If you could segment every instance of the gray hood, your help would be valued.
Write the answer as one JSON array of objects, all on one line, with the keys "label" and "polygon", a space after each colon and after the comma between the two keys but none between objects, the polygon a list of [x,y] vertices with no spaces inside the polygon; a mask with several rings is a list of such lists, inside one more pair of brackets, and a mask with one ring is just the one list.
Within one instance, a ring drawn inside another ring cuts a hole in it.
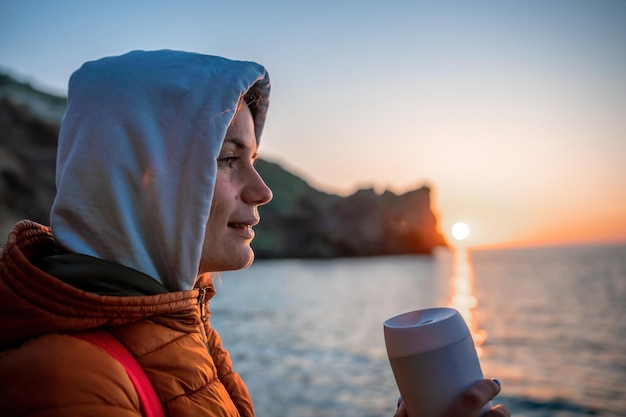
[{"label": "gray hood", "polygon": [[86,63],[72,75],[69,83],[68,104],[60,129],[56,176],[57,194],[51,213],[51,227],[60,246],[71,252],[89,255],[133,268],[154,278],[172,291],[192,289],[196,278],[206,225],[212,200],[217,166],[216,159],[240,98],[250,91],[257,99],[251,107],[258,142],[264,125],[269,99],[270,82],[266,69],[255,63],[179,51],[162,50],[158,51],[134,51],[118,57],[110,57]]}]

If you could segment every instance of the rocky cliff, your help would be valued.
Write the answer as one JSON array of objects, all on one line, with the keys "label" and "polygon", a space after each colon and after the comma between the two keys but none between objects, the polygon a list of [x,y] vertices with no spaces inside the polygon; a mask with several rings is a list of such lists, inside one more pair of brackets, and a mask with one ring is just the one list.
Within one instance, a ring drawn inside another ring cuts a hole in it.
[{"label": "rocky cliff", "polygon": [[[372,190],[361,190],[348,197],[341,197],[314,189],[303,180],[270,161],[260,160],[257,165],[260,173],[274,192],[274,201],[260,209],[263,222],[255,228],[257,235],[253,245],[258,258],[299,258],[382,255],[391,254],[428,254],[437,246],[445,246],[445,240],[437,229],[436,219],[431,210],[430,188],[424,187],[399,195],[388,192],[377,194]],[[18,219],[28,218],[48,225],[48,213],[55,193],[54,178],[56,146],[59,123],[66,104],[65,98],[49,95],[0,73],[0,202],[0,232],[4,237]]]}]

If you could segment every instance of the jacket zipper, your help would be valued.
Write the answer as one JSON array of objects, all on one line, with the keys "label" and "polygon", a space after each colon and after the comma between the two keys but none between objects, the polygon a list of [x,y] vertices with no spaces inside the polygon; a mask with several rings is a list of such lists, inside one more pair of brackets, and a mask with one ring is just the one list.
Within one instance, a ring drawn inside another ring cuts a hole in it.
[{"label": "jacket zipper", "polygon": [[200,309],[200,317],[201,321],[200,326],[200,331],[202,339],[210,355],[210,349],[206,332],[205,325],[206,321],[208,320],[207,316],[206,311],[208,307],[208,301],[206,296],[207,290],[206,286],[198,289],[199,292],[198,297],[198,305]]},{"label": "jacket zipper", "polygon": [[198,288],[199,293],[198,298],[198,303],[200,310],[200,316],[201,320],[203,323],[207,320],[206,313],[207,304],[206,295],[206,287],[201,287],[203,288]]}]

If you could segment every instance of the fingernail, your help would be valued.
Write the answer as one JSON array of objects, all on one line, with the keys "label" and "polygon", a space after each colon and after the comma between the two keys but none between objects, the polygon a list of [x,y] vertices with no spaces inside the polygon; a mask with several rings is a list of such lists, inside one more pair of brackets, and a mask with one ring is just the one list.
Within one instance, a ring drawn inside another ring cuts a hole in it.
[{"label": "fingernail", "polygon": [[497,387],[501,387],[501,384],[499,380],[495,378],[492,378],[492,381],[497,385],[499,386]]}]

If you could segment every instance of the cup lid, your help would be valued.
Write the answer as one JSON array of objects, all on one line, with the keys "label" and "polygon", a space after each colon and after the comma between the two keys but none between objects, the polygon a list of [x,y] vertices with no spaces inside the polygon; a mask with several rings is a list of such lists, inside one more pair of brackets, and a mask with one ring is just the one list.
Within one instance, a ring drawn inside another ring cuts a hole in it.
[{"label": "cup lid", "polygon": [[404,357],[431,351],[462,341],[471,335],[465,322],[457,310],[450,308],[431,308],[409,312],[390,318],[384,322],[384,334],[388,355],[392,357]]}]

